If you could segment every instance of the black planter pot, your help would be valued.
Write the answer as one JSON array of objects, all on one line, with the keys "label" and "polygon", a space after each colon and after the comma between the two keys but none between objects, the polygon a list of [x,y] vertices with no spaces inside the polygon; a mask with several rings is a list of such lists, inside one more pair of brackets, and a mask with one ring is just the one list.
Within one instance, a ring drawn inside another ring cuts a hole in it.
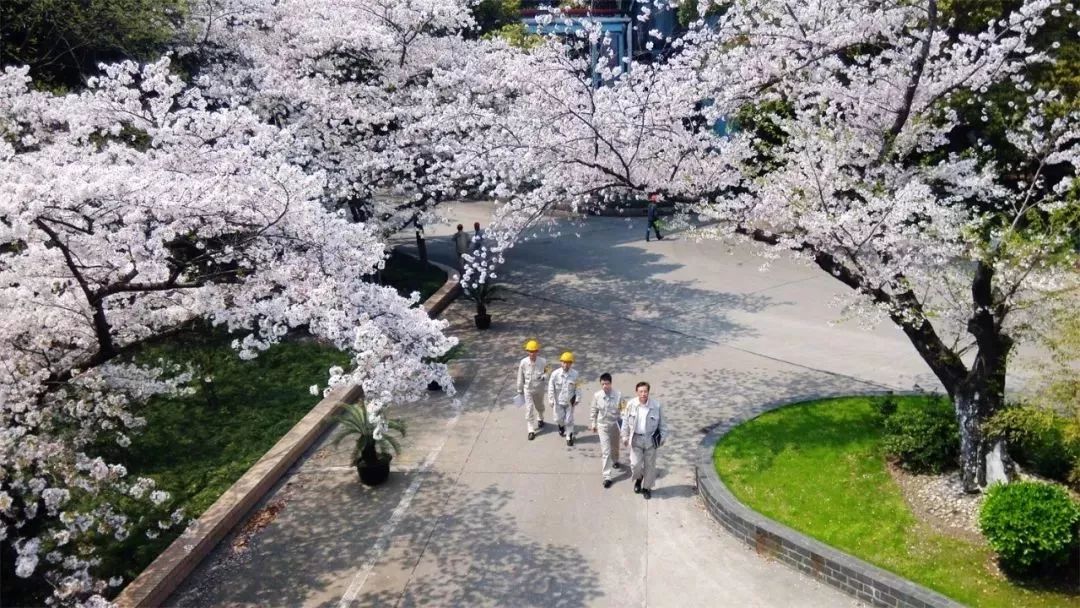
[{"label": "black planter pot", "polygon": [[491,325],[491,316],[487,314],[474,314],[474,319],[477,329],[484,330],[489,329]]},{"label": "black planter pot", "polygon": [[442,390],[442,389],[441,385],[437,382],[434,381],[430,381],[428,387],[426,388],[430,391],[437,391]]},{"label": "black planter pot", "polygon": [[356,466],[360,480],[364,485],[371,486],[376,486],[382,484],[388,479],[390,472],[390,463],[392,459],[392,455],[388,454],[379,454],[377,461],[372,463],[364,460],[357,461]]}]

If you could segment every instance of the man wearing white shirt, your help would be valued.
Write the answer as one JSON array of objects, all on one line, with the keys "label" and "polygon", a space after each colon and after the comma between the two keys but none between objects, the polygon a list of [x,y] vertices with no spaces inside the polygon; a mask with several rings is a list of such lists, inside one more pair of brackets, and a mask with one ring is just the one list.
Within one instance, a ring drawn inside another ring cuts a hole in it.
[{"label": "man wearing white shirt", "polygon": [[594,394],[590,412],[590,430],[599,433],[603,463],[602,467],[603,481],[603,488],[611,487],[613,470],[619,468],[619,423],[622,411],[626,404],[620,393],[612,388],[612,377],[609,373],[605,373],[600,376],[601,389]]},{"label": "man wearing white shirt", "polygon": [[635,388],[637,398],[631,401],[627,406],[621,434],[623,446],[631,448],[631,477],[635,480],[634,493],[642,493],[645,499],[651,498],[651,491],[655,482],[657,449],[668,438],[668,430],[659,402],[649,397],[651,386],[646,382],[638,382]]}]

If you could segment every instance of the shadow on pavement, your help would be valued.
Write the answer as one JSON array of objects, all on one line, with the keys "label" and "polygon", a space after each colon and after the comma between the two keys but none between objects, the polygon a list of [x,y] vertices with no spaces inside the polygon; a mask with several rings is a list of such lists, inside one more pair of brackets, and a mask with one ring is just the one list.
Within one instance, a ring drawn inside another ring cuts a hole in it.
[{"label": "shadow on pavement", "polygon": [[[492,485],[470,491],[457,491],[448,496],[437,492],[427,492],[414,503],[409,514],[399,527],[395,542],[411,549],[394,556],[388,551],[388,562],[377,567],[413,572],[403,592],[397,589],[364,591],[356,598],[355,606],[526,606],[571,608],[591,604],[604,596],[595,573],[587,565],[586,559],[576,547],[542,542],[528,537],[521,532],[510,510],[514,500],[514,492]],[[449,480],[433,474],[432,485],[446,485]],[[423,547],[422,557],[415,552]]]}]

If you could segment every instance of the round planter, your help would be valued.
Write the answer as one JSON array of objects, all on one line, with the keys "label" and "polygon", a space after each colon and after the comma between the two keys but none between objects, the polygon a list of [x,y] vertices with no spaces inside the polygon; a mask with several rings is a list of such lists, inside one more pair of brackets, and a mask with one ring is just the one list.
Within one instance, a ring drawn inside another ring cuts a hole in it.
[{"label": "round planter", "polygon": [[430,381],[428,387],[426,388],[430,391],[437,391],[442,390],[442,389],[441,385],[437,382],[434,381]]},{"label": "round planter", "polygon": [[474,319],[477,329],[484,330],[490,328],[491,324],[491,316],[487,314],[478,314],[474,315]]},{"label": "round planter", "polygon": [[388,479],[390,472],[390,463],[393,457],[388,454],[380,454],[378,462],[372,463],[360,460],[356,465],[360,480],[364,485],[371,486],[376,486],[382,484]]}]

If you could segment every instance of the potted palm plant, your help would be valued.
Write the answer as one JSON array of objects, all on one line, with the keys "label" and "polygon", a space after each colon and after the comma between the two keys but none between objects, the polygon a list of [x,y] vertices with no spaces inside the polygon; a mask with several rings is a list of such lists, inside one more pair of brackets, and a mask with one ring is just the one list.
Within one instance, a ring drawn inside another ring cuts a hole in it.
[{"label": "potted palm plant", "polygon": [[493,283],[483,282],[463,289],[463,296],[476,303],[476,313],[474,320],[477,328],[482,330],[490,328],[491,322],[491,318],[487,311],[487,305],[492,302],[502,300],[502,298],[497,296],[497,288]]},{"label": "potted palm plant", "polygon": [[355,437],[355,445],[350,459],[357,469],[361,482],[369,486],[375,486],[385,482],[389,475],[391,461],[394,454],[400,453],[401,447],[398,439],[390,433],[395,432],[404,437],[407,431],[404,421],[384,418],[379,411],[369,412],[364,403],[347,405],[343,413],[338,418],[340,429],[333,443],[335,445],[347,437]]},{"label": "potted palm plant", "polygon": [[[442,364],[447,364],[454,359],[461,356],[463,349],[462,345],[460,343],[455,345],[442,355],[429,361]],[[437,391],[442,390],[443,387],[436,381],[431,381],[428,386],[428,391]]]}]

